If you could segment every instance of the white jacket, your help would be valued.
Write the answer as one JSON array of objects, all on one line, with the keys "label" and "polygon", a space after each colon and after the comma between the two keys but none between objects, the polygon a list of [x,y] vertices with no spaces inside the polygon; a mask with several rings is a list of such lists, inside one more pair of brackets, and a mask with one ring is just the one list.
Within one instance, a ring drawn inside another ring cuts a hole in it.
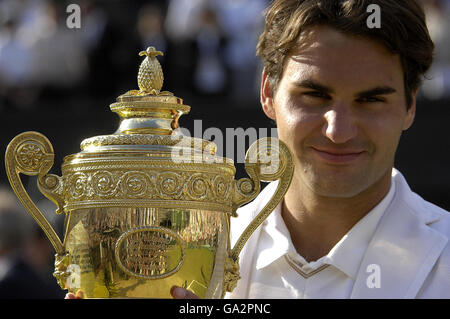
[{"label": "white jacket", "polygon": [[[364,255],[350,298],[450,298],[450,213],[423,199],[411,190],[401,173],[393,168],[392,181],[396,183],[396,190],[394,198],[381,219]],[[231,225],[231,242],[233,246],[242,232],[250,222],[261,210],[270,199],[277,186],[277,182],[273,182],[266,186],[254,201],[239,209],[237,218],[232,218]],[[241,252],[240,257],[240,274],[241,278],[233,292],[227,294],[225,298],[247,298],[251,269],[253,265],[254,254],[261,228],[260,226],[250,238]],[[366,269],[369,264],[378,264],[382,270],[382,284],[380,288],[371,289],[366,285],[367,274]]]}]

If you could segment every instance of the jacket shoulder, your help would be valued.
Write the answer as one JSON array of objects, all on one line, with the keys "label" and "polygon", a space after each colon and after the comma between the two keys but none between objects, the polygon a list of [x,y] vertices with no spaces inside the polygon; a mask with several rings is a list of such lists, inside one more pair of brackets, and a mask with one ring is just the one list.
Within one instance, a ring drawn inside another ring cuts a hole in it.
[{"label": "jacket shoulder", "polygon": [[432,203],[427,201],[415,193],[412,193],[416,200],[409,204],[409,207],[417,214],[422,218],[423,218],[426,225],[450,238],[450,212]]},{"label": "jacket shoulder", "polygon": [[412,191],[402,174],[398,171],[394,169],[393,179],[396,183],[398,192],[401,193],[399,197],[409,209],[421,222],[443,234],[450,239],[450,212],[426,200],[416,193]]},{"label": "jacket shoulder", "polygon": [[430,222],[429,226],[434,227],[432,226],[441,228],[441,230],[446,230],[446,236],[447,234],[450,238],[450,212],[432,203],[425,201],[425,204],[428,210],[432,211],[439,217],[434,221]]},{"label": "jacket shoulder", "polygon": [[436,218],[428,223],[427,226],[436,231],[442,234],[448,239],[444,249],[442,251],[434,266],[417,297],[418,298],[433,299],[450,298],[450,242],[450,217],[450,213],[447,211],[429,202],[424,202],[427,209],[435,214]]},{"label": "jacket shoulder", "polygon": [[419,214],[421,213],[427,218],[425,222],[427,226],[443,235],[443,238],[447,238],[447,242],[445,246],[427,278],[420,292],[418,293],[417,298],[434,298],[450,298],[450,275],[449,277],[450,269],[450,212],[432,203],[425,200],[414,192],[416,199],[415,203],[421,205],[415,205],[415,212]]}]

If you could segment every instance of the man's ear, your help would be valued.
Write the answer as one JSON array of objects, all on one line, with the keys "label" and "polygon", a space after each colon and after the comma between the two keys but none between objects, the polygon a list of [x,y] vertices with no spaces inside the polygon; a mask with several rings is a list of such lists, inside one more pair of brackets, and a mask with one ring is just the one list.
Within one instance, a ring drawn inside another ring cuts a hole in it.
[{"label": "man's ear", "polygon": [[273,93],[267,73],[263,70],[262,76],[260,94],[260,100],[263,110],[267,117],[271,119],[276,121],[276,116],[273,104]]},{"label": "man's ear", "polygon": [[418,89],[412,93],[412,97],[411,102],[412,100],[410,107],[407,111],[407,112],[403,126],[403,129],[404,131],[410,128],[413,123],[415,118],[416,108],[416,101],[418,90]]}]

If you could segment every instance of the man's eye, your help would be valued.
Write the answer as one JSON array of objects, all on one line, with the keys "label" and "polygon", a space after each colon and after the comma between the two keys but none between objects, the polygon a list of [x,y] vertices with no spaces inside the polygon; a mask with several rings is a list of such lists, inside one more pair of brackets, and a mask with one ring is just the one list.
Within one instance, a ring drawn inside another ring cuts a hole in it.
[{"label": "man's eye", "polygon": [[364,103],[371,103],[384,102],[385,100],[381,98],[373,97],[363,97],[365,98],[361,98],[357,101],[359,102]]},{"label": "man's eye", "polygon": [[329,97],[325,94],[321,92],[317,91],[313,91],[309,92],[305,92],[304,95],[312,97],[321,98],[327,98]]}]

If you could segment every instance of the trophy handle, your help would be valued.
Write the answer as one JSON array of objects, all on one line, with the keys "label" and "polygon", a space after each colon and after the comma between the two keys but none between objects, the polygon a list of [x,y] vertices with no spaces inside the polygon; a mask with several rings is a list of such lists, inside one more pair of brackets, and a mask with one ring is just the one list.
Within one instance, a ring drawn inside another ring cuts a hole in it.
[{"label": "trophy handle", "polygon": [[288,189],[292,180],[294,171],[294,165],[291,152],[283,142],[275,138],[262,138],[253,143],[248,150],[245,159],[245,167],[250,178],[244,178],[237,181],[234,194],[233,203],[233,212],[232,216],[237,216],[235,211],[240,206],[256,197],[260,191],[260,181],[268,182],[272,181],[279,180],[277,188],[273,196],[257,216],[252,221],[243,232],[229,253],[229,258],[226,259],[224,278],[224,282],[223,293],[232,291],[240,278],[239,273],[239,254],[247,241],[253,233],[270,214],[282,200]]},{"label": "trophy handle", "polygon": [[42,229],[50,241],[58,255],[65,255],[64,245],[50,224],[28,195],[23,185],[19,175],[21,173],[31,176],[38,176],[38,188],[46,197],[50,199],[57,205],[57,209],[56,213],[61,213],[64,201],[62,195],[62,178],[53,174],[47,174],[54,162],[54,153],[53,148],[48,139],[43,135],[37,132],[25,132],[16,136],[9,144],[6,150],[5,157],[5,163],[8,179],[13,190],[27,211],[32,216]]}]

